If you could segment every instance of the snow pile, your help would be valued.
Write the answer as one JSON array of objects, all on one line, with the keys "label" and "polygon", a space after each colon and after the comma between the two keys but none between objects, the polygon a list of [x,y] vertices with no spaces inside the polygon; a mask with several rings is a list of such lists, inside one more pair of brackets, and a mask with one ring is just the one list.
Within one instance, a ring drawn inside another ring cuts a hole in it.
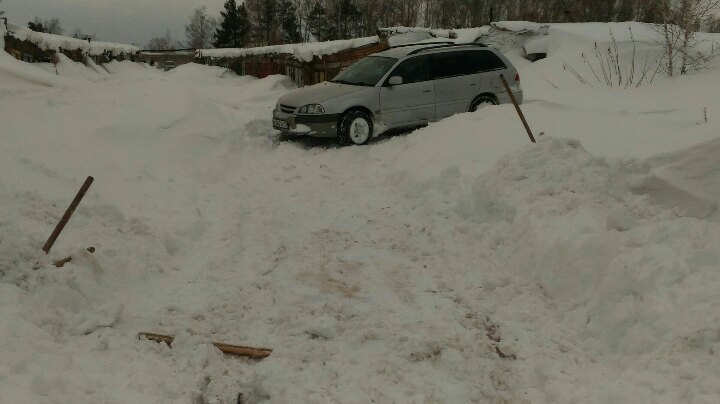
[{"label": "snow pile", "polygon": [[377,36],[368,37],[345,40],[339,40],[322,42],[276,45],[251,48],[198,49],[197,54],[197,58],[224,58],[239,57],[257,55],[290,55],[301,61],[310,62],[315,57],[319,57],[332,54],[349,49],[357,48],[377,43],[381,40]]},{"label": "snow pile", "polygon": [[63,84],[63,79],[55,74],[50,74],[38,66],[20,61],[14,58],[3,50],[0,50],[0,78],[3,84],[0,91],[9,91],[13,89],[23,90],[28,88],[26,84],[31,83],[43,86],[57,86]]},{"label": "snow pile", "polygon": [[56,74],[62,77],[79,80],[84,80],[95,81],[104,79],[108,72],[103,70],[94,63],[91,58],[86,58],[86,64],[75,62],[62,53],[58,53],[58,60],[56,64],[48,63],[36,63],[35,65],[51,74]]},{"label": "snow pile", "polygon": [[139,47],[129,45],[97,41],[87,42],[89,41],[69,37],[32,31],[29,28],[12,24],[8,24],[8,31],[12,36],[21,41],[28,41],[36,45],[41,49],[59,51],[60,49],[69,50],[80,50],[84,53],[91,55],[100,55],[108,52],[114,56],[134,54],[140,51]]},{"label": "snow pile", "polygon": [[508,31],[518,33],[546,33],[547,29],[549,25],[525,21],[501,21],[499,22],[492,22],[491,25],[494,29],[499,30]]},{"label": "snow pile", "polygon": [[[190,64],[165,72],[126,61],[102,66],[112,73],[95,82],[71,80],[0,55],[0,115],[4,143],[0,151],[0,393],[1,402],[236,402],[240,393],[244,403],[333,402],[599,402],[715,402],[720,397],[718,356],[720,219],[718,215],[720,124],[713,106],[720,105],[717,69],[620,92],[570,81],[559,66],[577,50],[556,47],[543,62],[518,64],[525,92],[524,111],[540,142],[530,144],[512,106],[502,105],[456,115],[410,134],[381,138],[364,147],[337,148],[330,142],[278,138],[269,119],[277,98],[294,87],[286,76],[239,77],[224,69]],[[97,178],[48,257],[38,251],[87,174]],[[272,355],[261,362],[222,356],[208,341],[274,348]],[[173,348],[137,339],[140,330],[176,335]],[[45,89],[10,72],[54,78],[64,85]],[[74,259],[60,270],[50,264],[69,255]]]},{"label": "snow pile", "polygon": [[[720,222],[691,219],[682,208],[664,210],[635,187],[640,179],[649,175],[650,165],[637,161],[616,161],[599,158],[588,153],[575,141],[549,139],[525,148],[522,153],[501,159],[496,167],[480,177],[473,187],[473,196],[457,208],[461,214],[477,223],[476,233],[479,246],[488,246],[497,253],[492,260],[498,266],[537,286],[556,308],[557,331],[546,330],[548,341],[539,341],[537,332],[528,333],[527,323],[505,320],[517,316],[516,297],[497,306],[498,323],[509,343],[505,348],[523,359],[527,383],[543,381],[545,392],[565,391],[564,383],[589,370],[587,360],[620,370],[595,380],[594,402],[691,401],[720,396],[720,388],[716,382],[720,376],[716,356],[720,341],[717,289],[720,285],[717,245],[720,241]],[[568,376],[560,376],[561,369],[550,364],[549,356],[580,351],[585,353],[582,362],[568,369]],[[702,181],[718,183],[720,171],[703,171]],[[563,400],[583,399],[583,394],[563,394]],[[700,159],[697,150],[689,153]]]},{"label": "snow pile", "polygon": [[[537,36],[529,40],[525,46],[528,54],[535,53],[550,53],[554,51],[566,54],[571,50],[582,52],[591,53],[596,45],[604,51],[610,46],[617,46],[626,54],[622,55],[626,60],[630,58],[633,45],[640,51],[650,50],[661,51],[664,40],[660,26],[635,22],[624,22],[622,23],[581,23],[549,24],[548,37],[542,36]],[[697,33],[697,45],[693,47],[692,51],[708,55],[712,54],[720,40],[720,34]],[[645,61],[643,56],[640,62]]]},{"label": "snow pile", "polygon": [[138,63],[126,60],[122,61],[112,60],[110,62],[102,64],[102,68],[108,71],[113,74],[117,74],[123,72],[140,72],[149,70],[151,71],[158,70],[144,63]]},{"label": "snow pile", "polygon": [[489,26],[471,28],[453,29],[437,29],[418,27],[411,27],[398,26],[394,27],[381,28],[380,30],[389,36],[389,42],[392,47],[409,43],[435,42],[439,39],[459,43],[467,43],[476,42],[479,38],[490,30]]}]

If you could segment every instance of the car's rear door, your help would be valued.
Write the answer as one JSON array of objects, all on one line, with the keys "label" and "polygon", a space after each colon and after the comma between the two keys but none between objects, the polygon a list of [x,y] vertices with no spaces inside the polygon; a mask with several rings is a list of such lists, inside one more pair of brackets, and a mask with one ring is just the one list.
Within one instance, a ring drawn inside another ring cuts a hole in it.
[{"label": "car's rear door", "polygon": [[506,74],[508,80],[514,79],[514,73],[510,75],[508,66],[494,53],[487,49],[481,49],[477,50],[469,51],[468,59],[472,65],[477,67],[480,77],[481,91],[489,93],[503,93],[505,91],[500,78],[500,74]]},{"label": "car's rear door", "polygon": [[[435,120],[435,100],[434,87],[430,72],[430,57],[426,55],[420,55],[405,60],[396,66],[380,88],[380,97],[381,119],[383,123],[391,127],[398,126],[421,125]],[[399,85],[389,86],[389,77],[401,76],[404,82]]]},{"label": "car's rear door", "polygon": [[439,120],[457,113],[467,111],[467,106],[472,99],[479,91],[481,80],[477,68],[468,61],[468,51],[458,50],[431,54],[431,69],[434,80],[436,107],[436,118]]}]

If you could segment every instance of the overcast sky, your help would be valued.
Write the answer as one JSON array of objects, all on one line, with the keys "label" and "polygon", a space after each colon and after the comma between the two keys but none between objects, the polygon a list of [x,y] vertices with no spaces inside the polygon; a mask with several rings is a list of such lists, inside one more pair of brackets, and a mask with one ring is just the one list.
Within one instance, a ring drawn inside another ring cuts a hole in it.
[{"label": "overcast sky", "polygon": [[76,28],[80,28],[83,32],[96,34],[98,40],[134,44],[142,47],[146,45],[151,37],[164,35],[167,28],[175,39],[185,40],[184,25],[195,7],[206,5],[210,15],[218,16],[225,0],[1,0],[0,10],[5,10],[9,23],[25,25],[36,16],[42,19],[59,18],[66,35],[71,35]]}]

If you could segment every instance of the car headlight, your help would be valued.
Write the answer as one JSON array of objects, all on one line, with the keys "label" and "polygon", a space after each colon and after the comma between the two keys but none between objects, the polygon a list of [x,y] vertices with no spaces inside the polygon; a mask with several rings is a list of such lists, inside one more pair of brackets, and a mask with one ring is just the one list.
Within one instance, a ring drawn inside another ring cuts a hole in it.
[{"label": "car headlight", "polygon": [[304,114],[320,114],[325,112],[324,108],[321,105],[317,104],[311,104],[303,106],[299,109],[299,113]]}]

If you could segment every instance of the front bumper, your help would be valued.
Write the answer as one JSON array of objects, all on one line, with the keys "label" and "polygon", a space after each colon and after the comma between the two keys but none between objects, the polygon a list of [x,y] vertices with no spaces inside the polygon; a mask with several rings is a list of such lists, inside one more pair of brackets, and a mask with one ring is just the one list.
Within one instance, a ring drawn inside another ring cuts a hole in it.
[{"label": "front bumper", "polygon": [[273,128],[279,130],[285,134],[302,135],[306,135],[316,137],[337,137],[337,124],[341,114],[319,114],[315,115],[303,114],[288,114],[276,109],[273,112]]}]

